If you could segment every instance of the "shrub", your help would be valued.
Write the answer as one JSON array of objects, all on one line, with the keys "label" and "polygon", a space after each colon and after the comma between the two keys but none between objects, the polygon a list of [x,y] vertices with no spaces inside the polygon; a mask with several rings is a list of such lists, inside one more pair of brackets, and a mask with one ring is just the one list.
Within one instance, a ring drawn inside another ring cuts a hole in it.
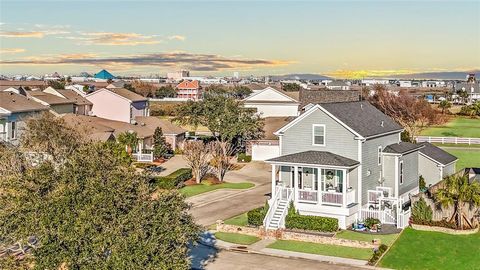
[{"label": "shrub", "polygon": [[298,214],[292,202],[291,201],[288,211],[285,222],[285,227],[288,229],[296,229],[317,231],[328,232],[333,232],[338,230],[338,220],[334,218],[317,216],[312,216],[302,215]]},{"label": "shrub", "polygon": [[457,225],[453,222],[449,222],[445,219],[444,219],[440,221],[436,221],[430,220],[431,221],[423,220],[413,220],[412,218],[412,222],[415,224],[428,226],[441,227],[453,229],[459,229]]},{"label": "shrub", "polygon": [[244,153],[240,153],[238,156],[237,160],[240,162],[251,162],[252,158],[251,156]]},{"label": "shrub", "polygon": [[375,265],[382,255],[388,248],[389,247],[384,244],[382,244],[377,248],[379,249],[375,249],[372,256],[369,260],[368,264],[373,266],[374,265]]},{"label": "shrub", "polygon": [[379,219],[373,218],[366,218],[364,221],[365,226],[370,229],[375,225],[377,225],[381,223]]},{"label": "shrub", "polygon": [[432,221],[433,212],[430,206],[429,207],[424,199],[425,198],[421,198],[416,202],[415,202],[412,208],[412,219],[415,223],[424,221],[428,222]]},{"label": "shrub", "polygon": [[263,225],[263,221],[268,211],[268,208],[262,207],[258,207],[260,208],[256,208],[247,212],[247,221],[248,225],[255,226],[261,226]]},{"label": "shrub", "polygon": [[167,176],[161,177],[156,177],[155,179],[155,183],[158,188],[163,189],[170,189],[179,188],[183,187],[185,181],[191,179],[192,177],[192,173],[191,169],[187,168],[183,168],[176,171]]},{"label": "shrub", "polygon": [[421,191],[425,191],[426,189],[426,183],[424,178],[421,174],[419,177],[419,190]]},{"label": "shrub", "polygon": [[132,165],[136,168],[142,169],[146,169],[152,167],[156,166],[155,165],[150,163],[136,162],[135,161]]}]

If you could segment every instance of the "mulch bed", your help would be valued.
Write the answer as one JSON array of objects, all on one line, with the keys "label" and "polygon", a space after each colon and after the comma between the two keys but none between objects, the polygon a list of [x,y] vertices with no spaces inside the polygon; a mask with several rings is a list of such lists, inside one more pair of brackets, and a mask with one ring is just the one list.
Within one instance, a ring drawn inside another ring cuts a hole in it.
[{"label": "mulch bed", "polygon": [[401,232],[402,230],[403,229],[398,229],[395,225],[387,224],[382,224],[382,228],[380,232],[371,232],[367,230],[365,231],[353,231],[356,232],[365,234],[376,235],[381,235],[396,234]]},{"label": "mulch bed", "polygon": [[[202,179],[201,184],[214,185],[224,183],[220,181],[219,181],[217,177],[215,175],[211,174],[208,174]],[[192,178],[188,180],[183,183],[187,186],[196,185],[197,185],[196,180]]]}]

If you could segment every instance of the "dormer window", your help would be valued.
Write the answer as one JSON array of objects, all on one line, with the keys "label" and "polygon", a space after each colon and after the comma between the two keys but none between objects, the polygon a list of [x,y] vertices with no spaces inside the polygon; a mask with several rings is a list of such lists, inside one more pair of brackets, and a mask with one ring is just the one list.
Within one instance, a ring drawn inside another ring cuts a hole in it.
[{"label": "dormer window", "polygon": [[313,145],[316,146],[325,146],[325,125],[318,124],[314,124],[312,134],[313,132]]}]

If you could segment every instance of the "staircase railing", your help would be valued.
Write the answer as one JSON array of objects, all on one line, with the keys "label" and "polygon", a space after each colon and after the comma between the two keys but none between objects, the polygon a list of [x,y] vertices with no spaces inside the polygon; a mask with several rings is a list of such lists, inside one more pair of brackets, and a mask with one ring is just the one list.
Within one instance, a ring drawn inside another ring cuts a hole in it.
[{"label": "staircase railing", "polygon": [[275,193],[271,200],[271,203],[263,222],[265,228],[268,228],[269,225],[271,220],[272,219],[278,205],[278,201],[282,198],[281,197],[282,188],[277,186],[275,190]]},{"label": "staircase railing", "polygon": [[285,208],[284,208],[282,212],[280,221],[279,226],[281,228],[285,228],[285,220],[286,214],[290,205],[290,201],[292,200],[293,190],[291,189],[287,189],[287,204]]}]

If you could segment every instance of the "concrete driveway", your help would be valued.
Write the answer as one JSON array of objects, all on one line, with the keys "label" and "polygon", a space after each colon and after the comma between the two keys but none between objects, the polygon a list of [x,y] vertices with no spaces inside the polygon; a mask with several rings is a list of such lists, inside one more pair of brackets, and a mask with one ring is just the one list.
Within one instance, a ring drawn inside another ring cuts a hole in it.
[{"label": "concrete driveway", "polygon": [[173,172],[179,169],[188,167],[187,163],[183,157],[182,155],[176,155],[174,156],[164,163],[160,165],[164,170],[158,174],[161,176],[164,176],[168,175]]},{"label": "concrete driveway", "polygon": [[266,200],[269,199],[271,191],[271,166],[261,162],[251,162],[240,170],[228,172],[225,178],[226,182],[251,182],[255,184],[255,187],[247,190],[219,190],[196,196],[187,199],[187,202],[192,204],[191,212],[198,224],[205,226],[213,224],[220,219],[224,220],[240,214],[257,207],[264,205]]}]

